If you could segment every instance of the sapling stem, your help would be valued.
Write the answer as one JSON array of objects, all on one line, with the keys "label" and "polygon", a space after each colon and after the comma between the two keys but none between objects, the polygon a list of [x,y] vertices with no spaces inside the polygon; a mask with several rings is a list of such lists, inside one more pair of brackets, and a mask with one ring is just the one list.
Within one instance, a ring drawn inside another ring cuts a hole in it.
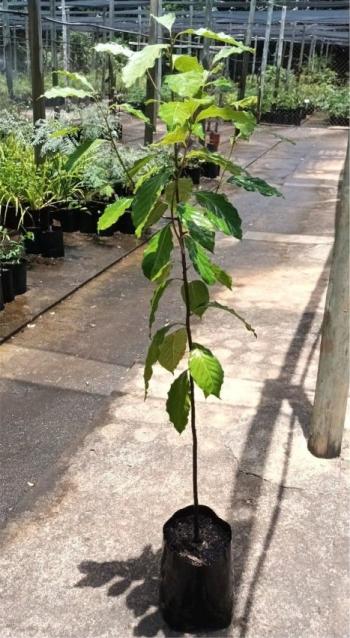
[{"label": "sapling stem", "polygon": [[[196,424],[195,399],[194,380],[189,372],[191,419],[192,445],[192,475],[193,493],[194,515],[194,542],[198,543],[200,541],[199,526],[198,495],[198,446]],[[184,234],[180,218],[174,216],[174,199],[171,208],[172,221],[174,229],[179,245],[181,255],[182,275],[186,313],[186,318],[185,320],[188,344],[190,352],[193,347],[192,333],[191,328],[191,315],[189,289],[189,285],[187,271],[188,270],[184,240]],[[180,202],[179,191],[179,179],[183,166],[183,162],[179,167],[178,160],[178,149],[176,143],[174,149],[174,153],[176,169],[175,180],[175,189],[174,189],[176,204]],[[176,221],[178,227],[176,229]]]}]

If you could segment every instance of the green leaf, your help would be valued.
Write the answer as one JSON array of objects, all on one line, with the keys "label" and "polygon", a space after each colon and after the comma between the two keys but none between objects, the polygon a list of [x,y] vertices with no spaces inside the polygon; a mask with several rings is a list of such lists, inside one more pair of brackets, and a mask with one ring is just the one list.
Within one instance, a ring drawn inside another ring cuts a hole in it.
[{"label": "green leaf", "polygon": [[144,371],[145,395],[146,400],[150,380],[153,374],[153,367],[158,360],[158,358],[160,347],[167,333],[175,324],[171,324],[164,327],[157,331],[154,336],[149,347],[145,362]]},{"label": "green leaf", "polygon": [[226,287],[231,290],[232,288],[232,278],[227,272],[222,269],[216,264],[212,264],[212,268],[217,281]]},{"label": "green leaf", "polygon": [[227,235],[231,235],[238,239],[242,239],[241,220],[236,209],[227,199],[226,195],[207,191],[196,191],[195,196],[198,202],[206,211],[208,218],[215,228]]},{"label": "green leaf", "polygon": [[218,88],[223,92],[231,91],[234,87],[232,81],[227,79],[228,78],[220,77],[213,81],[208,83],[208,85],[217,87]]},{"label": "green leaf", "polygon": [[237,109],[239,109],[252,108],[256,106],[258,101],[258,97],[255,95],[251,96],[248,96],[240,100],[232,102],[232,105]]},{"label": "green leaf", "polygon": [[94,47],[97,52],[105,52],[116,56],[121,55],[129,58],[133,55],[133,51],[127,47],[117,43],[110,42],[106,43],[99,43]]},{"label": "green leaf", "polygon": [[[154,224],[159,221],[167,209],[168,207],[166,203],[160,200],[158,200],[154,206],[150,211],[142,225],[142,231],[150,227]],[[139,229],[137,235],[135,230],[136,237],[142,233]]]},{"label": "green leaf", "polygon": [[[192,179],[183,177],[178,180],[178,193],[180,202],[184,202],[188,200],[191,195],[193,187]],[[170,207],[176,200],[174,194],[176,183],[175,181],[171,181],[166,187],[164,196]]]},{"label": "green leaf", "polygon": [[243,52],[244,51],[246,47],[240,43],[238,43],[238,46],[224,47],[215,55],[212,62],[212,66],[214,66],[217,62],[230,56],[235,54],[239,54]]},{"label": "green leaf", "polygon": [[154,155],[153,153],[143,157],[137,159],[134,163],[128,170],[129,175],[132,177],[136,174],[146,165],[153,159],[154,159]]},{"label": "green leaf", "polygon": [[208,149],[204,148],[191,151],[187,154],[187,160],[195,159],[213,163],[219,166],[224,170],[234,175],[238,175],[242,173],[243,169],[237,165],[234,164],[229,160],[219,153],[215,152],[210,152]]},{"label": "green leaf", "polygon": [[189,394],[190,388],[188,375],[188,371],[186,370],[177,377],[172,384],[168,393],[168,398],[166,404],[166,409],[169,415],[170,420],[180,434],[183,432],[188,422],[188,418],[190,410],[190,398]]},{"label": "green leaf", "polygon": [[205,283],[210,285],[215,283],[217,281],[221,283],[230,289],[232,286],[232,281],[230,276],[218,266],[211,261],[208,256],[199,243],[190,237],[186,236],[184,240],[193,266],[200,275]]},{"label": "green leaf", "polygon": [[175,126],[181,126],[189,121],[192,116],[200,106],[195,98],[186,100],[162,103],[159,108],[159,116],[166,124],[169,128],[173,128]]},{"label": "green leaf", "polygon": [[132,202],[132,198],[119,198],[118,200],[109,205],[105,208],[104,212],[98,221],[98,231],[104,230],[108,228],[114,224],[125,212],[130,206]]},{"label": "green leaf", "polygon": [[168,371],[173,373],[179,363],[185,354],[187,343],[187,333],[185,328],[180,328],[165,337],[160,346],[158,358],[158,362]]},{"label": "green leaf", "polygon": [[254,177],[247,173],[243,175],[233,176],[226,180],[230,183],[243,188],[248,191],[253,192],[258,192],[263,195],[268,197],[273,196],[279,197],[283,196],[281,192],[276,188],[270,185],[264,180],[260,178]]},{"label": "green leaf", "polygon": [[152,14],[151,15],[153,19],[164,27],[171,33],[172,27],[176,19],[176,15],[173,13],[169,13],[162,16],[156,16]]},{"label": "green leaf", "polygon": [[256,119],[253,113],[246,111],[240,111],[236,110],[234,114],[232,121],[234,124],[236,129],[238,129],[242,138],[248,139],[254,131],[256,126]]},{"label": "green leaf", "polygon": [[168,280],[161,282],[155,289],[151,299],[151,309],[149,319],[149,330],[151,334],[151,329],[154,322],[160,301],[167,288],[172,281],[172,279],[168,279]]},{"label": "green leaf", "polygon": [[94,88],[90,82],[88,81],[86,77],[78,73],[65,70],[57,70],[56,73],[57,75],[66,77],[68,79],[82,85],[85,89],[92,93],[94,93]]},{"label": "green leaf", "polygon": [[45,91],[44,96],[49,99],[60,97],[65,98],[83,98],[92,96],[92,92],[85,90],[66,86],[64,87],[57,86],[49,89]]},{"label": "green leaf", "polygon": [[184,54],[179,55],[173,55],[173,65],[176,70],[183,73],[191,71],[201,72],[201,73],[205,70],[201,64],[195,56]]},{"label": "green leaf", "polygon": [[226,106],[220,107],[215,105],[211,105],[206,109],[202,110],[197,116],[196,121],[199,122],[208,118],[219,118],[227,121],[231,121],[240,132],[242,137],[248,138],[254,130],[256,125],[256,119],[252,112],[240,111],[230,106]]},{"label": "green leaf", "polygon": [[79,127],[77,126],[67,126],[67,127],[57,130],[56,130],[51,133],[47,136],[51,139],[68,136],[69,135],[73,135],[79,131]]},{"label": "green leaf", "polygon": [[210,350],[198,344],[193,344],[193,348],[190,353],[189,362],[189,367],[190,373],[195,382],[202,390],[205,396],[213,395],[220,398],[220,392],[224,376],[223,370],[220,363]]},{"label": "green leaf", "polygon": [[144,252],[144,256],[142,264],[143,273],[149,280],[154,281],[161,275],[164,268],[168,266],[168,265],[173,247],[173,242],[171,230],[169,225],[168,225],[153,236]]},{"label": "green leaf", "polygon": [[[209,292],[207,286],[200,280],[196,280],[189,282],[188,287],[190,308],[191,312],[200,317],[203,315],[209,303]],[[184,301],[186,303],[185,289],[183,284],[181,290],[181,294]]]},{"label": "green leaf", "polygon": [[210,39],[241,48],[242,51],[252,51],[251,47],[247,47],[240,42],[236,40],[231,36],[222,32],[217,33],[208,29],[204,28],[195,29],[191,28],[181,32],[176,36],[178,37],[184,34],[195,35],[206,38]]},{"label": "green leaf", "polygon": [[205,132],[201,123],[197,123],[192,126],[192,134],[198,137],[199,139],[204,140],[205,140]]},{"label": "green leaf", "polygon": [[207,72],[189,71],[188,72],[171,75],[166,76],[164,82],[173,92],[182,97],[194,97],[204,85],[207,76]]},{"label": "green leaf", "polygon": [[211,252],[213,252],[215,243],[215,238],[214,227],[208,218],[203,213],[203,212],[194,208],[188,204],[185,205],[181,204],[178,207],[177,211],[182,222],[190,234],[190,236],[202,246]]},{"label": "green leaf", "polygon": [[228,121],[232,121],[236,111],[233,107],[229,106],[225,106],[221,107],[216,105],[212,105],[207,108],[201,111],[195,120],[198,122],[208,118],[219,118]]},{"label": "green leaf", "polygon": [[148,69],[153,67],[155,62],[161,55],[163,51],[169,47],[163,44],[154,44],[152,45],[148,45],[141,50],[133,53],[129,58],[129,59],[122,71],[122,76],[124,83],[127,88],[131,87],[139,78],[143,77]]},{"label": "green leaf", "polygon": [[149,214],[157,202],[158,197],[169,178],[169,172],[162,170],[143,182],[137,191],[132,206],[132,217],[135,228],[135,233],[137,237],[139,237],[144,227]]},{"label": "green leaf", "polygon": [[80,145],[69,155],[65,165],[65,170],[69,172],[78,161],[83,158],[85,154],[93,152],[103,143],[103,140],[96,139],[94,140],[88,140]]},{"label": "green leaf", "polygon": [[118,105],[118,108],[124,111],[125,111],[145,123],[149,124],[150,122],[149,118],[140,110],[135,108],[129,104],[126,103]]},{"label": "green leaf", "polygon": [[255,338],[257,338],[257,335],[255,329],[238,313],[233,309],[227,306],[223,305],[218,302],[214,301],[215,302],[209,302],[204,309],[204,312],[207,308],[211,308],[209,307],[220,309],[230,313],[243,323],[246,329],[254,334]]},{"label": "green leaf", "polygon": [[189,135],[189,130],[184,126],[180,126],[182,127],[177,127],[172,131],[168,133],[156,143],[152,146],[175,144],[176,143],[184,143],[187,139]]}]

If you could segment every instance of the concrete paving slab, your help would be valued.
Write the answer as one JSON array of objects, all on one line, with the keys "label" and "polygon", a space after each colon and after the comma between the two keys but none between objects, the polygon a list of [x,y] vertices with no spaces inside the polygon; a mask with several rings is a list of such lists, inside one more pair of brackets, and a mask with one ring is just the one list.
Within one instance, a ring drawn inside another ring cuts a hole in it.
[{"label": "concrete paving slab", "polygon": [[[49,447],[52,470],[41,468],[42,492],[10,519],[1,537],[0,582],[2,605],[0,612],[1,638],[111,638],[117,636],[178,636],[163,623],[157,608],[162,524],[173,512],[191,501],[191,443],[189,430],[180,437],[168,423],[164,407],[170,375],[157,368],[152,381],[149,400],[144,404],[141,365],[148,340],[147,319],[150,289],[139,271],[142,251],[136,251],[60,304],[55,315],[45,314],[34,329],[27,328],[1,347],[5,359],[3,384],[11,386],[10,414],[24,389],[27,400],[17,411],[36,423],[32,442]],[[208,314],[204,322],[196,321],[195,334],[223,360],[226,372],[221,402],[212,398],[206,402],[198,392],[200,499],[232,523],[235,594],[233,626],[214,635],[236,638],[346,638],[350,624],[346,598],[349,592],[348,560],[349,430],[346,437],[341,458],[329,461],[313,458],[305,448],[316,377],[320,327],[323,313],[336,200],[336,186],[327,183],[327,189],[295,187],[282,202],[235,191],[232,199],[239,204],[248,238],[242,243],[219,239],[217,260],[234,276],[234,293],[212,289],[217,298],[242,312],[258,331],[257,341],[228,315]],[[309,160],[323,148],[345,152],[346,136],[321,129],[306,136],[305,129],[287,130],[297,142],[291,149],[293,159],[283,180],[294,180],[298,155]],[[170,321],[178,307],[178,291],[168,289],[169,308],[161,304],[158,322]],[[62,420],[62,440],[67,437],[72,391],[81,412],[74,416],[67,444],[57,445]],[[271,171],[282,162],[279,142],[268,154]],[[96,378],[92,393],[82,385],[86,361],[86,378]],[[39,379],[37,394],[31,394],[30,376]],[[116,384],[111,397],[101,396],[106,374],[106,394]],[[113,377],[113,365],[120,366],[120,378]],[[7,427],[8,447],[12,447],[11,430]],[[266,144],[265,134],[259,133],[259,144]],[[28,372],[22,370],[21,359],[28,362]],[[43,422],[35,421],[35,405]],[[13,478],[7,468],[5,484]],[[33,351],[38,366],[29,362]],[[44,481],[52,481],[45,494]],[[30,427],[23,430],[30,439]]]}]

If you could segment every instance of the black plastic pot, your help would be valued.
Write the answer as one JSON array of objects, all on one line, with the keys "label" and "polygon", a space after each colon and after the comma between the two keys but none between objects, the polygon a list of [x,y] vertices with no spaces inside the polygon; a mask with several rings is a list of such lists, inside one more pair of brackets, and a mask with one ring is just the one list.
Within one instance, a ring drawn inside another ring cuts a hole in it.
[{"label": "black plastic pot", "polygon": [[233,589],[231,559],[231,546],[232,534],[231,527],[206,506],[199,505],[199,520],[202,537],[202,542],[195,544],[192,539],[193,529],[193,505],[176,512],[166,523],[163,528],[163,551],[161,565],[160,598],[160,609],[164,619],[173,630],[184,632],[190,632],[206,630],[216,630],[228,627],[232,618]]},{"label": "black plastic pot", "polygon": [[3,303],[9,303],[13,301],[15,297],[14,283],[12,270],[8,268],[1,268],[2,279]]},{"label": "black plastic pot", "polygon": [[25,260],[21,260],[19,263],[9,262],[4,262],[3,267],[12,271],[14,291],[15,295],[20,295],[26,293],[27,289],[27,263]]},{"label": "black plastic pot", "polygon": [[20,212],[16,211],[15,207],[9,206],[5,212],[5,206],[1,208],[0,220],[0,224],[8,229],[16,229],[19,227],[21,220],[21,216]]},{"label": "black plastic pot", "polygon": [[124,234],[134,234],[135,230],[135,227],[133,222],[131,213],[130,212],[126,212],[118,221],[115,225],[115,230],[116,230]]},{"label": "black plastic pot", "polygon": [[203,176],[209,178],[214,179],[219,176],[220,172],[220,167],[217,165],[211,162],[204,162],[202,166],[202,172]]},{"label": "black plastic pot", "polygon": [[190,167],[187,169],[187,173],[190,178],[191,178],[194,185],[199,185],[200,183],[201,172],[202,172],[200,167],[199,166],[197,167]]},{"label": "black plastic pot", "polygon": [[41,234],[41,253],[44,257],[53,258],[58,258],[64,256],[64,250],[63,231],[59,228],[54,226],[47,230],[43,230]]},{"label": "black plastic pot", "polygon": [[79,230],[81,233],[92,234],[97,232],[98,213],[93,212],[86,210],[82,210],[79,219]]},{"label": "black plastic pot", "polygon": [[41,254],[41,235],[42,231],[39,226],[30,226],[25,228],[25,231],[33,234],[33,239],[25,238],[24,242],[25,250],[27,254]]},{"label": "black plastic pot", "polygon": [[63,209],[56,211],[53,215],[56,220],[60,222],[61,228],[63,232],[71,233],[78,231],[80,227],[80,210],[76,208],[71,209]]},{"label": "black plastic pot", "polygon": [[329,121],[330,125],[341,126],[349,127],[350,125],[350,118],[345,116],[340,116],[332,115],[329,117]]}]

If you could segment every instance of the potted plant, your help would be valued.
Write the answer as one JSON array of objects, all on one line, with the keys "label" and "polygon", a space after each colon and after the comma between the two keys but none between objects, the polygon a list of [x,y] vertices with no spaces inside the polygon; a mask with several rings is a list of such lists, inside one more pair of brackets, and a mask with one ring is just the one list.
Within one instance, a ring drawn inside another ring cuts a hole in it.
[{"label": "potted plant", "polygon": [[[201,344],[193,335],[193,317],[202,318],[212,307],[229,313],[254,334],[253,328],[240,314],[210,298],[209,286],[219,283],[231,290],[232,278],[213,259],[216,231],[238,239],[242,237],[241,220],[237,211],[226,195],[219,192],[220,182],[214,191],[194,189],[186,171],[193,161],[212,162],[222,170],[221,181],[227,176],[235,185],[267,195],[279,195],[278,191],[222,155],[200,145],[203,135],[203,122],[209,118],[218,118],[231,124],[233,129],[231,156],[237,139],[248,138],[255,128],[255,118],[251,113],[234,106],[216,106],[207,84],[216,77],[215,68],[218,56],[224,57],[249,50],[229,35],[215,33],[206,29],[188,29],[174,36],[172,29],[176,16],[169,14],[156,19],[169,31],[169,44],[149,45],[137,53],[110,45],[110,54],[124,55],[128,59],[121,72],[127,88],[142,78],[161,56],[166,56],[169,72],[163,81],[171,93],[171,101],[159,103],[159,116],[168,128],[166,133],[152,149],[168,148],[168,166],[150,167],[154,153],[150,148],[149,156],[136,160],[133,167],[123,166],[130,193],[107,206],[97,225],[102,230],[116,223],[130,207],[136,236],[140,237],[144,231],[162,219],[161,227],[151,238],[145,250],[142,265],[143,274],[155,287],[151,301],[149,327],[152,332],[158,307],[170,286],[179,285],[179,297],[183,302],[183,313],[178,306],[173,322],[158,329],[152,337],[146,358],[144,376],[146,398],[155,363],[172,373],[180,366],[180,370],[169,389],[166,407],[170,420],[180,435],[189,424],[192,437],[192,474],[193,502],[170,517],[163,527],[163,552],[161,564],[160,609],[167,623],[178,631],[213,630],[229,626],[232,614],[231,527],[210,508],[199,502],[196,403],[196,393],[202,391],[205,397],[214,396],[219,397],[224,375],[221,364],[209,348]],[[223,45],[207,71],[194,56],[173,54],[177,39],[190,34],[214,40]],[[175,261],[179,262],[182,275],[172,278],[171,273]],[[115,145],[116,157],[120,156],[119,146]],[[145,118],[134,109],[133,116]],[[180,252],[172,252],[176,244]],[[191,265],[196,274],[192,276]]]},{"label": "potted plant", "polygon": [[0,226],[0,261],[2,268],[6,268],[12,272],[14,295],[19,295],[24,294],[27,290],[27,263],[25,259],[25,249],[24,242],[25,238],[22,236],[17,239],[10,237],[6,228]]}]

